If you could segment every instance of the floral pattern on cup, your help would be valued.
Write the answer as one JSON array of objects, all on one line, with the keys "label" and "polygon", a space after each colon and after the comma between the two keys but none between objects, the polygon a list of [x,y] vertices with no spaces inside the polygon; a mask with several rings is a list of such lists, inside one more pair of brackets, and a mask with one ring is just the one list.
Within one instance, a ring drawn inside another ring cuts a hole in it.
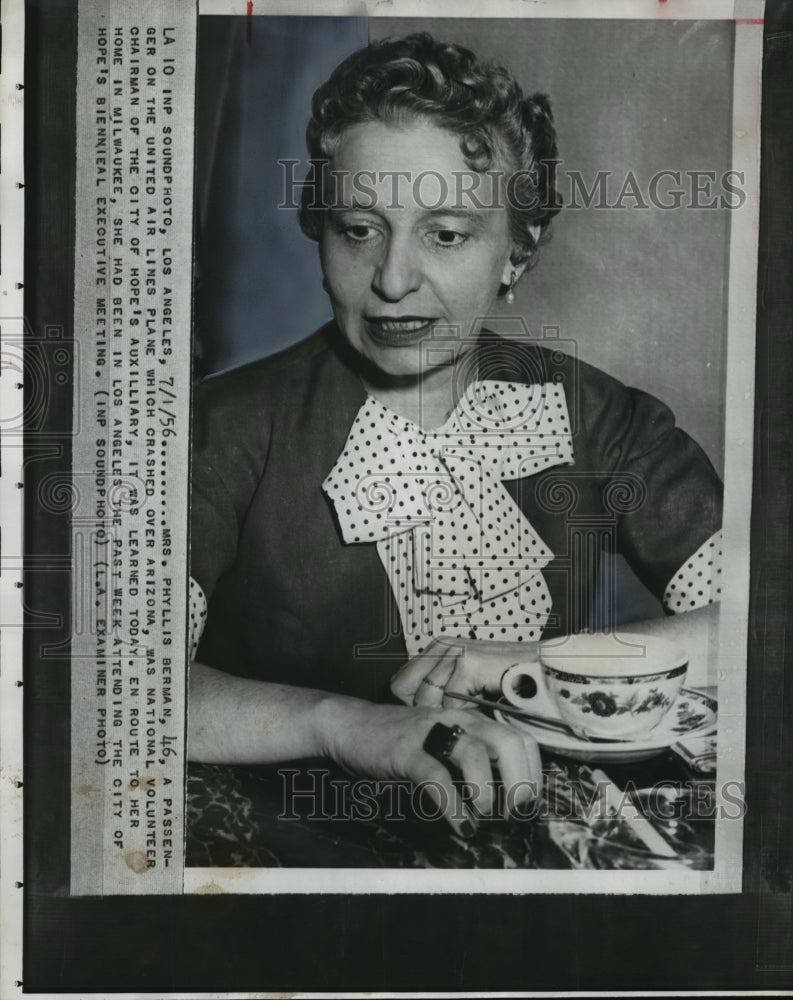
[{"label": "floral pattern on cup", "polygon": [[[633,677],[584,675],[574,671],[566,672],[547,665],[543,666],[547,686],[563,719],[579,736],[622,739],[631,738],[641,739],[641,734],[649,735],[675,703],[685,676],[685,666],[675,665],[659,676],[657,672]],[[686,723],[678,718],[678,725]]]},{"label": "floral pattern on cup", "polygon": [[[671,670],[658,672],[653,674],[622,675],[615,675],[609,680],[617,681],[622,685],[633,685],[655,683],[685,675],[687,670],[687,663]],[[602,684],[602,679],[558,670],[545,663],[543,668],[547,676],[559,679],[566,679],[570,682],[581,685],[591,685]]]},{"label": "floral pattern on cup", "polygon": [[578,694],[574,698],[568,688],[561,688],[558,692],[559,698],[570,699],[570,704],[579,706],[583,714],[593,713],[602,718],[629,713],[634,715],[651,711],[657,708],[668,709],[672,704],[672,699],[656,688],[652,688],[645,696],[640,698],[638,694],[632,693],[630,697],[621,701],[619,693],[600,690]]}]

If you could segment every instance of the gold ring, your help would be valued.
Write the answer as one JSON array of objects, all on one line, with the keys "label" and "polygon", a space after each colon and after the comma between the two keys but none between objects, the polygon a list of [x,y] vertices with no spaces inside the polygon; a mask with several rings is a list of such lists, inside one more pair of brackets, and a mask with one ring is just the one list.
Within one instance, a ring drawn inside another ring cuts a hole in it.
[{"label": "gold ring", "polygon": [[434,687],[440,690],[445,691],[445,686],[437,683],[433,681],[427,676],[422,679],[421,683],[429,685]]}]

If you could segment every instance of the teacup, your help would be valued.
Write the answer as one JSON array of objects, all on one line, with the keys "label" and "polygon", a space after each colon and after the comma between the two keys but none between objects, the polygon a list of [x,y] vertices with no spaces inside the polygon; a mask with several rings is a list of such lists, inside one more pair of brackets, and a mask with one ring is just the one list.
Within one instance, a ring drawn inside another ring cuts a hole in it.
[{"label": "teacup", "polygon": [[506,701],[530,714],[563,720],[578,736],[608,739],[642,739],[657,725],[676,701],[687,672],[688,656],[681,648],[669,640],[654,636],[628,633],[582,633],[540,643],[539,661],[518,663],[507,670],[502,679],[502,690]]}]

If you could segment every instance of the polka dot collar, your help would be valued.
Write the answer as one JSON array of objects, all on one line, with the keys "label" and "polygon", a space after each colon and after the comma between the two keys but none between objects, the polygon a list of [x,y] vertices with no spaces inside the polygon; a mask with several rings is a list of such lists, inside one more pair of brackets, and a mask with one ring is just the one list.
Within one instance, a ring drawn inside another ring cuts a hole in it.
[{"label": "polka dot collar", "polygon": [[418,653],[438,634],[517,640],[537,638],[550,612],[550,596],[541,570],[553,556],[501,483],[525,477],[559,464],[574,464],[569,419],[564,392],[557,384],[527,385],[495,381],[477,381],[470,385],[443,427],[428,433],[369,395],[355,418],[344,448],[322,487],[333,504],[345,544],[375,543],[395,594],[409,651]]}]

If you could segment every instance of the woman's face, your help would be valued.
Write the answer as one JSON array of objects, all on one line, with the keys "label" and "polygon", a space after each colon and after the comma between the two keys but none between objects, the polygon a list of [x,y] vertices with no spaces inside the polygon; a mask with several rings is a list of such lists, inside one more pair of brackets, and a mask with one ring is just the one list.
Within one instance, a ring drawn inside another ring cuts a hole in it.
[{"label": "woman's face", "polygon": [[330,164],[335,185],[319,245],[325,280],[339,327],[350,344],[384,373],[400,376],[421,374],[438,365],[448,365],[450,346],[455,356],[473,341],[503,282],[508,285],[512,272],[508,213],[498,188],[492,192],[493,175],[479,175],[466,166],[457,137],[424,120],[402,126],[373,122],[352,126],[343,133]]}]

